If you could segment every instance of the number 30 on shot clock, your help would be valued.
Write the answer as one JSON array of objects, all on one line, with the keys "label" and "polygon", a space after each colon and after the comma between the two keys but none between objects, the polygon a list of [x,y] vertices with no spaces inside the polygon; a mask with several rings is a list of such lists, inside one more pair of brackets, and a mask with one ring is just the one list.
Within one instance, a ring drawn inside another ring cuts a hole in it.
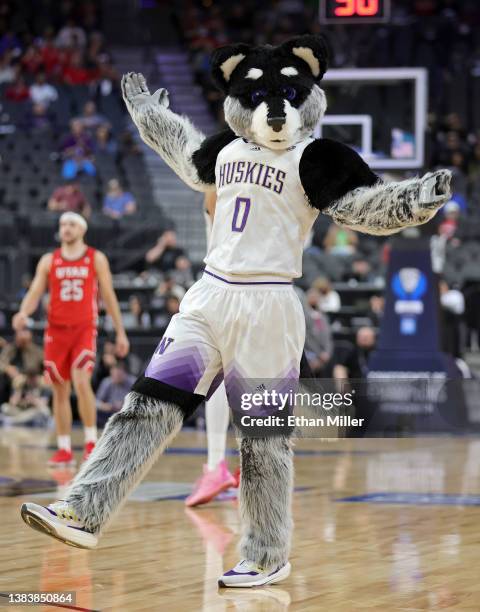
[{"label": "number 30 on shot clock", "polygon": [[390,15],[390,0],[320,0],[319,11],[319,18],[322,23],[342,23],[346,24],[351,23],[377,23],[388,22]]}]

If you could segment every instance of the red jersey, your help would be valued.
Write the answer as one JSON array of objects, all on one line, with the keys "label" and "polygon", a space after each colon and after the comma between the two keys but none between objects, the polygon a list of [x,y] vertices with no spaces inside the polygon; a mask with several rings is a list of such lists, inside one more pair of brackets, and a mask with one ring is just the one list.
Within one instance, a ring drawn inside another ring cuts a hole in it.
[{"label": "red jersey", "polygon": [[50,301],[48,311],[48,321],[50,325],[63,326],[75,326],[91,324],[96,327],[98,310],[97,303],[98,285],[94,262],[95,249],[88,246],[83,256],[76,260],[63,259],[60,248],[54,251],[49,276]]}]

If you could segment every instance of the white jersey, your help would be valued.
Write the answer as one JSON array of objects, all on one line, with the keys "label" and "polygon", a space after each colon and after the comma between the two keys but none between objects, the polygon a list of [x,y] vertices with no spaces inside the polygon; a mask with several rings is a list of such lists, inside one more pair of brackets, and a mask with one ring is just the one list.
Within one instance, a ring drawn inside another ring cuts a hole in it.
[{"label": "white jersey", "polygon": [[305,147],[313,141],[309,138],[282,151],[272,150],[238,138],[222,149],[218,155],[215,169],[217,198],[213,227],[205,261],[208,269],[229,275],[284,277],[290,279],[301,276],[303,246],[319,212],[309,206],[299,177],[299,163]]}]

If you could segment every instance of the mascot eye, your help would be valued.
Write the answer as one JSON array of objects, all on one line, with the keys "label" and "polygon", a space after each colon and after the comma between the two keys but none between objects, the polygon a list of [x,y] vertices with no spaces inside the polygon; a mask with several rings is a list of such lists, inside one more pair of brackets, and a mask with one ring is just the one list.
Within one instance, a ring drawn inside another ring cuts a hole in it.
[{"label": "mascot eye", "polygon": [[254,105],[258,105],[266,96],[266,91],[264,90],[257,90],[251,93],[251,100]]},{"label": "mascot eye", "polygon": [[287,100],[291,101],[295,99],[297,95],[297,92],[295,88],[291,87],[284,87],[282,91],[283,95]]}]

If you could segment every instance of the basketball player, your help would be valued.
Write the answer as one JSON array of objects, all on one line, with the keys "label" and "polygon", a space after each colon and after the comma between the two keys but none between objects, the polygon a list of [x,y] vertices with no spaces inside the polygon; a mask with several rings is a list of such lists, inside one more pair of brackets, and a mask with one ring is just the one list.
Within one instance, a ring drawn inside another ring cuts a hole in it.
[{"label": "basketball player", "polygon": [[[203,473],[196,483],[193,492],[185,499],[185,505],[191,507],[207,503],[213,499],[222,492],[232,487],[238,486],[238,469],[234,476],[229,471],[225,456],[227,433],[230,417],[230,411],[224,381],[220,384],[211,397],[206,401],[205,410],[207,445],[207,463],[203,467]],[[210,241],[210,236],[215,212],[216,200],[216,192],[205,193],[204,206],[207,236],[207,246]]]},{"label": "basketball player", "polygon": [[91,386],[91,374],[95,363],[97,327],[97,286],[99,285],[105,307],[113,322],[116,332],[116,352],[121,358],[128,353],[129,343],[124,330],[119,307],[113,288],[108,260],[104,254],[86,245],[83,239],[88,227],[85,219],[77,213],[66,212],[60,217],[59,230],[61,247],[53,252],[43,255],[38,264],[35,276],[18,312],[13,318],[12,325],[16,331],[26,327],[30,314],[34,313],[44,292],[48,289],[50,296],[48,311],[48,322],[44,336],[44,364],[45,374],[53,388],[53,409],[56,426],[58,449],[48,462],[50,466],[73,466],[75,461],[71,448],[71,432],[72,418],[70,402],[71,381],[77,397],[79,413],[83,423],[85,436],[84,459],[91,453],[97,441],[95,396]]}]

